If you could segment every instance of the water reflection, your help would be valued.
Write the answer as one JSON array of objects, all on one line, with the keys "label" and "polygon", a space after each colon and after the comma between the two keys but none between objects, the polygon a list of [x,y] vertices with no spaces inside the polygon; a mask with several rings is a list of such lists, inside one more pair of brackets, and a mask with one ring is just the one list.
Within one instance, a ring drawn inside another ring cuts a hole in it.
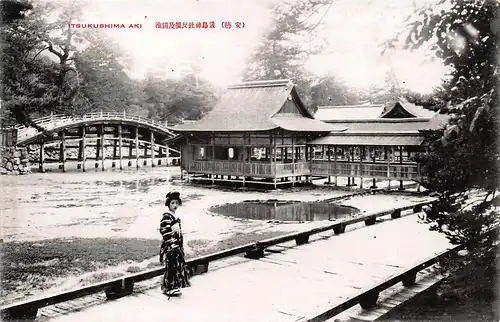
[{"label": "water reflection", "polygon": [[226,216],[244,219],[275,221],[292,221],[297,222],[338,220],[355,214],[360,211],[355,208],[332,203],[320,202],[281,201],[277,200],[271,200],[263,201],[253,200],[239,203],[227,204],[217,206],[210,208],[211,212]]}]

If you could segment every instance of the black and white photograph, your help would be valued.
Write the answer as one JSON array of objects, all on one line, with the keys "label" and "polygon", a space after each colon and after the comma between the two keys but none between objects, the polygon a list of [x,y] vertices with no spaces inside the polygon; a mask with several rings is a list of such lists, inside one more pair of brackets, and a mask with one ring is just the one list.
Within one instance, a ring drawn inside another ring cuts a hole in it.
[{"label": "black and white photograph", "polygon": [[499,74],[500,0],[0,0],[0,320],[44,322],[125,322],[148,321],[202,322],[428,322],[500,322],[499,244],[500,226],[500,133]]}]

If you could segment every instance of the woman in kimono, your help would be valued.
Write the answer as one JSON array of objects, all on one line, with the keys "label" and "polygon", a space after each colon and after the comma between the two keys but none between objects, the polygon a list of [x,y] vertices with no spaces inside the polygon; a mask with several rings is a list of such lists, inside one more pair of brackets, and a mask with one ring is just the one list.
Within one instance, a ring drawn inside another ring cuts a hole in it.
[{"label": "woman in kimono", "polygon": [[160,224],[160,230],[163,240],[160,251],[160,262],[165,264],[165,271],[162,282],[161,288],[163,293],[168,296],[177,296],[181,294],[180,288],[182,288],[190,286],[186,269],[185,256],[183,246],[183,237],[181,229],[181,223],[180,219],[176,217],[175,213],[177,209],[182,203],[179,192],[173,192],[167,193],[165,204],[168,208],[162,217]]}]

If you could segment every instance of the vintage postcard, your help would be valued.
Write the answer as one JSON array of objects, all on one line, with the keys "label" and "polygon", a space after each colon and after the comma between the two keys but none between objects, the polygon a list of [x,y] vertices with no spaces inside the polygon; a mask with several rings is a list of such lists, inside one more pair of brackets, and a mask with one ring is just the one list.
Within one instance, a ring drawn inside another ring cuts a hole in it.
[{"label": "vintage postcard", "polygon": [[500,321],[498,308],[499,140],[498,63],[500,27],[500,1],[491,0],[1,0],[0,186],[1,250],[1,319],[7,321],[225,321],[229,322],[410,321]]}]

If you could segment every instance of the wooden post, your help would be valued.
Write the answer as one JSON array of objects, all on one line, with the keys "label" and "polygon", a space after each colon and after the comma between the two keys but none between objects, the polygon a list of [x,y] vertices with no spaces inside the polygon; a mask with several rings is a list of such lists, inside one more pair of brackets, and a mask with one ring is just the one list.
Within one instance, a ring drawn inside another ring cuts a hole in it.
[{"label": "wooden post", "polygon": [[144,146],[144,159],[143,164],[144,166],[147,165],[147,152],[148,148],[146,142],[143,142]]},{"label": "wooden post", "polygon": [[338,176],[337,159],[337,146],[334,146],[334,168],[335,178],[334,176],[335,186],[339,185],[338,184]]},{"label": "wooden post", "polygon": [[211,136],[211,140],[212,156],[212,183],[214,186],[215,182],[215,171],[214,173],[215,165],[214,167],[215,159],[215,132],[212,132]]},{"label": "wooden post", "polygon": [[246,140],[246,135],[244,132],[243,137],[243,163],[242,180],[242,184],[244,188],[245,186],[246,166],[247,151]]},{"label": "wooden post", "polygon": [[359,167],[360,183],[360,187],[362,190],[363,186],[363,156],[365,147],[363,146],[359,146],[359,160],[360,158]]},{"label": "wooden post", "polygon": [[[354,167],[354,163],[355,157],[354,159],[355,151],[354,153],[355,148],[353,145],[351,148],[351,172]],[[355,178],[354,174],[351,178],[351,182],[352,186],[353,186],[357,185],[355,183]]]},{"label": "wooden post", "polygon": [[390,157],[388,149],[388,147],[385,147],[385,154],[387,165],[387,170],[388,186],[388,190],[390,190],[391,186],[390,168]]},{"label": "wooden post", "polygon": [[119,157],[119,166],[120,170],[123,170],[122,159],[123,159],[122,154],[123,143],[122,140],[122,126],[120,123],[118,126],[118,139]]},{"label": "wooden post", "polygon": [[100,148],[101,154],[101,168],[103,172],[105,169],[104,163],[105,161],[105,156],[104,152],[105,150],[104,131],[104,125],[101,125],[101,144]]},{"label": "wooden post", "polygon": [[[315,146],[310,146],[309,149],[309,162],[312,162],[315,158]],[[313,183],[311,172],[309,172],[308,179],[308,181],[311,185]]]},{"label": "wooden post", "polygon": [[[135,144],[131,141],[133,140],[130,140],[128,142],[129,151],[128,158],[129,162],[128,160],[128,164],[129,168],[131,166],[131,162],[130,160],[132,159],[133,153],[133,144]],[[131,134],[130,139],[131,139],[132,139],[132,135]]]},{"label": "wooden post", "polygon": [[[420,180],[420,164],[417,164],[417,175],[419,182]],[[420,184],[421,183],[417,182],[417,192],[420,192]]]},{"label": "wooden post", "polygon": [[[400,157],[400,174],[402,178],[403,171],[403,146],[401,146],[399,147]],[[400,190],[404,190],[403,181],[401,178],[400,183],[399,191]]]},{"label": "wooden post", "polygon": [[249,141],[248,140],[249,146],[249,150],[250,154],[249,155],[249,171],[248,173],[251,178],[252,174],[252,164],[253,148],[252,141],[251,136],[252,138],[251,134],[248,135]]},{"label": "wooden post", "polygon": [[168,168],[169,162],[170,152],[169,150],[170,148],[167,144],[166,149],[166,159],[167,157],[166,165]]},{"label": "wooden post", "polygon": [[135,129],[135,144],[136,162],[136,168],[139,168],[139,139],[138,126],[136,126]]},{"label": "wooden post", "polygon": [[295,144],[296,139],[295,136],[292,136],[292,156],[291,154],[292,160],[292,186],[294,186],[296,181],[295,172],[295,171],[296,151],[294,150],[296,149]]},{"label": "wooden post", "polygon": [[274,166],[275,170],[274,179],[274,189],[278,188],[277,187],[277,182],[276,184],[277,178],[277,170],[276,153],[276,139],[275,135],[272,135],[271,137],[271,141],[273,141],[273,152],[270,157],[274,159]]},{"label": "wooden post", "polygon": [[[81,162],[83,153],[83,139],[80,139],[79,142],[78,152],[77,163],[80,162]],[[81,164],[77,164],[77,169],[81,169],[82,167],[82,165]],[[82,135],[82,130],[80,129],[79,133],[81,137]]]},{"label": "wooden post", "polygon": [[155,144],[154,137],[154,133],[151,129],[150,133],[151,149],[151,161],[152,167],[155,167]]},{"label": "wooden post", "polygon": [[346,156],[348,168],[347,174],[348,176],[347,180],[348,180],[347,186],[351,186],[351,147],[348,147],[346,152]]},{"label": "wooden post", "polygon": [[[374,168],[372,169],[375,169],[376,163],[376,151],[375,147],[372,147],[373,156],[372,159],[373,166]],[[373,183],[371,187],[369,188],[375,189],[377,188],[376,184],[376,180],[377,179],[373,178]]]},{"label": "wooden post", "polygon": [[86,170],[86,127],[87,126],[83,125],[82,130],[82,139],[81,144],[82,142],[82,171],[85,172]]},{"label": "wooden post", "polygon": [[61,154],[61,156],[60,154],[62,165],[62,171],[65,172],[66,172],[66,139],[65,141],[66,135],[64,128],[62,131]]},{"label": "wooden post", "polygon": [[[328,184],[331,184],[330,166],[331,156],[331,146],[328,146],[327,149],[326,154],[328,155],[326,156],[327,164],[326,162],[327,166],[326,168],[328,179]],[[324,161],[323,162],[324,164]]]},{"label": "wooden post", "polygon": [[[101,148],[100,147],[102,144],[101,138],[98,135],[97,141],[96,139],[96,144],[95,148],[96,150],[95,163],[94,167],[97,168],[98,166],[98,160],[99,162]],[[99,133],[97,134],[99,135]]]},{"label": "wooden post", "polygon": [[44,173],[44,158],[45,160],[44,151],[44,142],[41,142],[40,147],[40,158],[39,168],[40,172]]},{"label": "wooden post", "polygon": [[116,159],[117,155],[118,141],[116,139],[118,135],[118,130],[116,130],[116,132],[114,134],[115,139],[113,141],[113,162]]}]

